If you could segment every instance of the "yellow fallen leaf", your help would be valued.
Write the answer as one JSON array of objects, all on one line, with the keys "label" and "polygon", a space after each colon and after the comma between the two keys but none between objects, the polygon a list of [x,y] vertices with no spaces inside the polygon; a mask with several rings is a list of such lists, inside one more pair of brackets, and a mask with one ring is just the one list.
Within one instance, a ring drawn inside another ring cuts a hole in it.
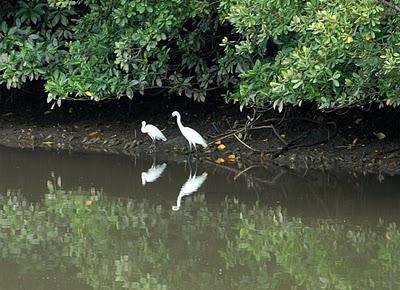
[{"label": "yellow fallen leaf", "polygon": [[89,206],[92,205],[93,201],[90,199],[85,201],[85,205]]},{"label": "yellow fallen leaf", "polygon": [[231,161],[234,161],[236,158],[235,154],[231,153],[233,154],[228,155],[228,159]]},{"label": "yellow fallen leaf", "polygon": [[221,144],[221,140],[217,140],[216,142],[215,140],[215,145],[220,145]]},{"label": "yellow fallen leaf", "polygon": [[50,110],[45,111],[43,114],[46,115],[52,113],[52,111]]},{"label": "yellow fallen leaf", "polygon": [[55,142],[49,141],[43,141],[42,144],[46,145],[50,145],[54,143]]},{"label": "yellow fallen leaf", "polygon": [[227,147],[223,144],[219,144],[221,145],[218,145],[217,149],[220,151],[222,151]]},{"label": "yellow fallen leaf", "polygon": [[89,91],[86,91],[83,93],[87,96],[92,97],[93,95],[93,93]]},{"label": "yellow fallen leaf", "polygon": [[90,136],[93,137],[97,135],[98,135],[99,131],[93,131],[87,134]]},{"label": "yellow fallen leaf", "polygon": [[224,158],[218,157],[220,158],[217,158],[214,162],[218,164],[223,163],[225,162]]}]

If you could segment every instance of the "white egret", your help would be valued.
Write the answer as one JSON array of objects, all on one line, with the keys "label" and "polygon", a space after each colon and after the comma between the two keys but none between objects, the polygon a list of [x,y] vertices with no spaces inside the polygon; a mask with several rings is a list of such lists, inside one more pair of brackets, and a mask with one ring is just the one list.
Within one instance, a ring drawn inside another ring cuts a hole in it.
[{"label": "white egret", "polygon": [[164,163],[160,165],[157,165],[153,164],[150,169],[147,170],[147,172],[142,172],[141,175],[142,185],[145,186],[147,182],[148,183],[153,182],[159,178],[160,177],[167,166],[167,165],[168,164]]},{"label": "white egret", "polygon": [[150,124],[146,124],[146,122],[144,121],[142,121],[142,125],[141,130],[142,133],[147,133],[152,140],[154,144],[154,148],[155,147],[156,141],[159,140],[166,141],[167,139],[161,131],[155,126]]},{"label": "white egret", "polygon": [[182,185],[181,189],[177,198],[176,206],[172,206],[172,211],[176,211],[180,210],[182,197],[187,196],[197,191],[205,181],[207,177],[207,172],[205,172],[201,175],[196,177],[196,172],[192,177],[190,173],[188,180]]},{"label": "white egret", "polygon": [[172,117],[177,117],[177,123],[180,130],[183,136],[185,137],[189,144],[189,153],[190,153],[192,149],[192,144],[194,147],[196,151],[196,145],[198,144],[204,147],[205,148],[207,147],[207,143],[203,137],[196,131],[192,128],[183,126],[183,125],[181,121],[181,116],[179,112],[175,111],[174,111],[171,116]]}]

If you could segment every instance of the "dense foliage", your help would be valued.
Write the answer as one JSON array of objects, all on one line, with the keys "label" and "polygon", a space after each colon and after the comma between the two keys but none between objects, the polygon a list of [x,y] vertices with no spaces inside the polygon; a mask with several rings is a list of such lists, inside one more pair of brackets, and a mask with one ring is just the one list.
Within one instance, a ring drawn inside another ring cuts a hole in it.
[{"label": "dense foliage", "polygon": [[49,102],[61,104],[64,99],[86,99],[101,100],[108,98],[133,97],[138,94],[150,94],[159,91],[172,94],[182,94],[203,102],[208,92],[220,89],[226,92],[226,99],[239,102],[243,105],[263,106],[271,104],[280,109],[286,104],[299,105],[305,101],[310,101],[323,108],[363,105],[373,102],[395,106],[399,104],[400,28],[400,0],[351,0],[291,1],[273,0],[165,0],[161,1],[117,0],[48,0],[16,1],[6,0],[0,12],[0,83],[9,88],[19,88],[29,80],[38,79],[44,80]]}]

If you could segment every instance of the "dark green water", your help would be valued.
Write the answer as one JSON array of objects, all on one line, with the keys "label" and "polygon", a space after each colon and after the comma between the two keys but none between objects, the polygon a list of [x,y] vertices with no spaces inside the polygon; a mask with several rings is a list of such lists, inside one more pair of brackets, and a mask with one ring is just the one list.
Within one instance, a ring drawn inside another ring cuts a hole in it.
[{"label": "dark green water", "polygon": [[51,290],[56,289],[192,289],[400,289],[400,232],[397,227],[400,215],[400,177],[386,177],[381,184],[375,176],[355,177],[339,172],[325,174],[314,172],[296,173],[273,167],[251,169],[241,174],[237,164],[231,165],[234,170],[227,170],[206,163],[188,163],[181,159],[158,157],[131,158],[119,156],[95,154],[74,154],[39,151],[22,151],[0,147],[0,289],[12,290],[17,289]]}]

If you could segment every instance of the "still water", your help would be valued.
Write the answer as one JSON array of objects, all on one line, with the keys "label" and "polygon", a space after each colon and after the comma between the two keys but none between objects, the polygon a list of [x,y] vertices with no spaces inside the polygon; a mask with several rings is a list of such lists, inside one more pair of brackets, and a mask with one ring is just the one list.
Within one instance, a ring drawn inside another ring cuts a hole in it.
[{"label": "still water", "polygon": [[381,182],[374,176],[355,177],[341,172],[320,173],[311,171],[301,173],[270,166],[246,168],[243,164],[232,163],[229,169],[203,162],[188,162],[183,158],[156,156],[129,157],[100,154],[77,154],[0,148],[0,289],[22,290],[150,289],[400,289],[400,232],[397,226],[400,219],[400,177],[387,177]]}]

